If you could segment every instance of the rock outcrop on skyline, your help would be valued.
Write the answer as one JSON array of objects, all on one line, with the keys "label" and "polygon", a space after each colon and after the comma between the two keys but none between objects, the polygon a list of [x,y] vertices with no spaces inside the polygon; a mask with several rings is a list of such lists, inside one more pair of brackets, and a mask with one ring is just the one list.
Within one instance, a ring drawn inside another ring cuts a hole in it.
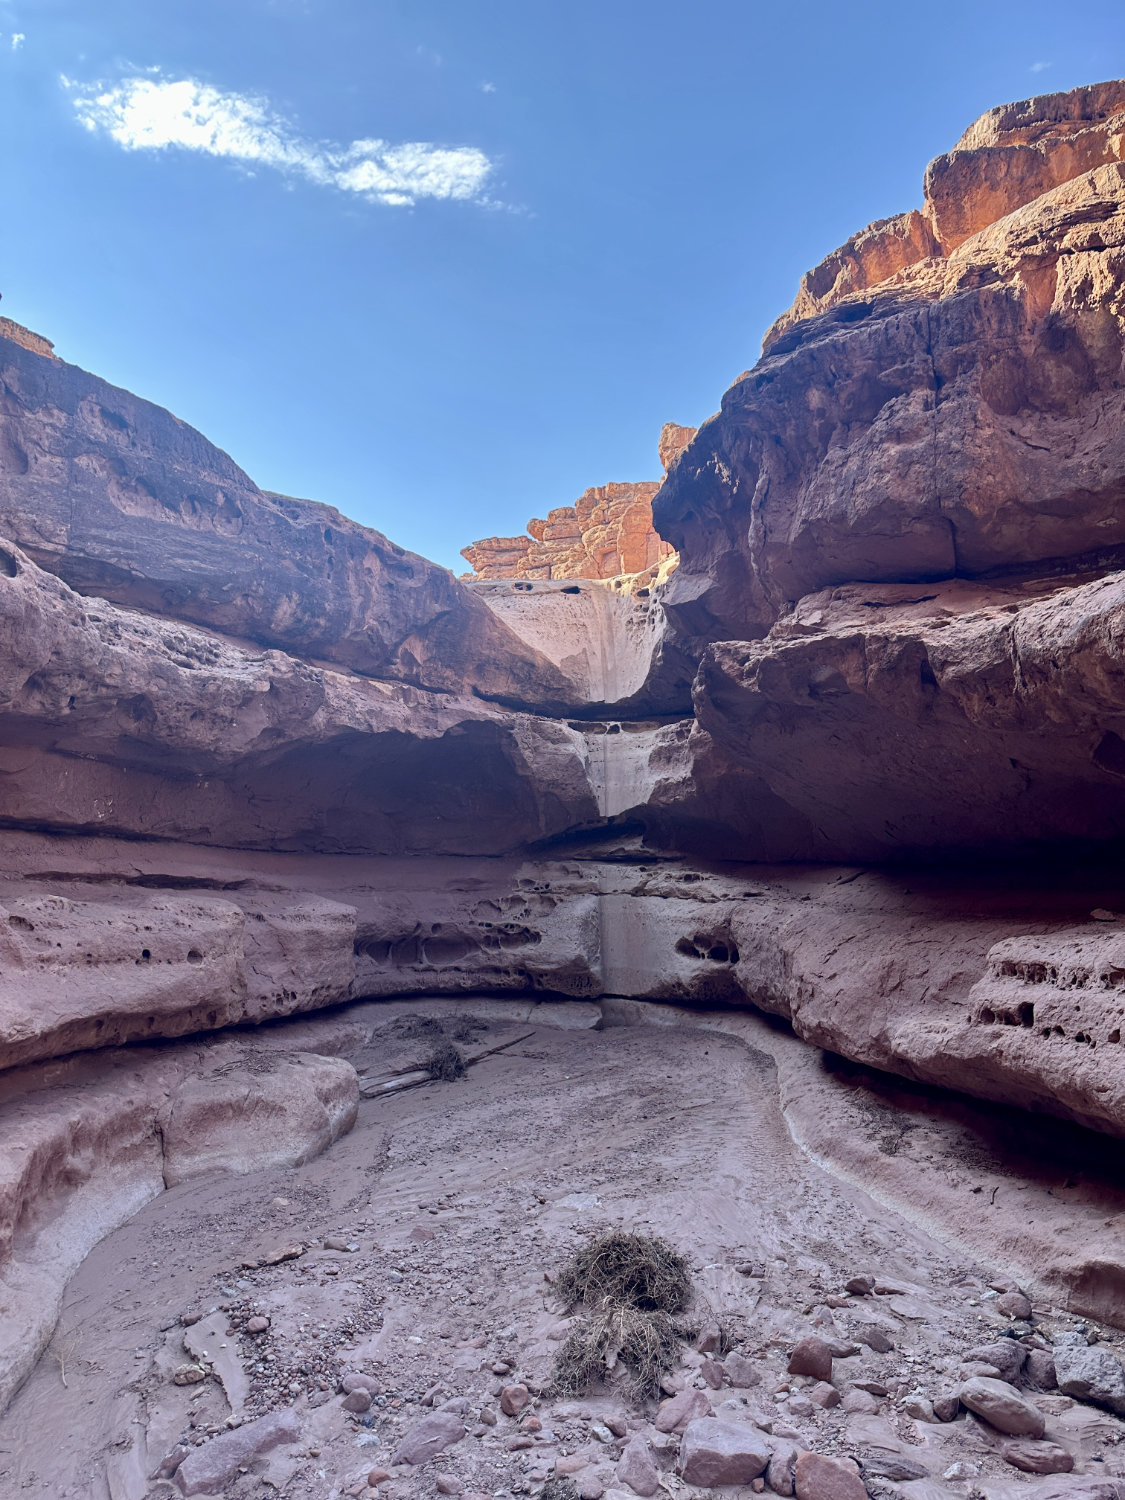
[{"label": "rock outcrop on skyline", "polygon": [[[612,579],[623,575],[650,572],[672,557],[672,548],[658,536],[652,525],[652,500],[659,487],[659,482],[613,483],[587,489],[573,505],[550,509],[546,518],[528,521],[526,536],[482,539],[461,550],[477,578],[488,581],[511,579],[545,580],[574,579]],[[657,454],[666,472],[694,436],[695,429],[666,422],[661,432]]]},{"label": "rock outcrop on skyline", "polygon": [[[751,369],[698,432],[668,424],[660,437],[664,482],[601,486],[514,538],[466,548],[478,576],[465,582],[324,506],[261,491],[230,459],[173,416],[56,358],[48,342],[0,319],[0,1137],[0,1268],[19,1329],[0,1357],[0,1402],[23,1375],[78,1255],[170,1181],[305,1159],[349,1129],[359,1091],[354,1069],[299,1015],[397,996],[493,995],[764,1012],[839,1061],[1125,1137],[1125,883],[1118,867],[1125,826],[1125,82],[993,109],[927,171],[923,207],[862,231],[808,275]],[[1116,1230],[1044,1259],[1044,1280],[1119,1323],[1125,1253]]]}]

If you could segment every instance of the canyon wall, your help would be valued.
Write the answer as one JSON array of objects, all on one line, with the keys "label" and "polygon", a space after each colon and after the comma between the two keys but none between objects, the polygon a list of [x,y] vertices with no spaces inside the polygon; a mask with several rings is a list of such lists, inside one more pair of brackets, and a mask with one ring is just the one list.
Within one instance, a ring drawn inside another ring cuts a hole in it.
[{"label": "canyon wall", "polygon": [[[861,232],[809,275],[752,369],[699,431],[665,428],[663,484],[604,486],[508,549],[468,548],[479,575],[466,583],[322,505],[263,492],[226,456],[175,417],[55,358],[47,342],[0,323],[0,1131],[0,1278],[21,1308],[46,1307],[32,1252],[70,1199],[85,1203],[82,1234],[46,1257],[56,1268],[165,1182],[214,1165],[301,1159],[347,1128],[357,1086],[345,1063],[305,1052],[281,1019],[366,998],[480,993],[756,1008],[819,1048],[914,1079],[1125,1136],[1125,882],[1117,861],[1125,825],[1125,84],[1108,84],[991,111],[926,173],[924,207]],[[249,1132],[234,1100],[254,1095],[267,1123]],[[1075,1296],[1096,1277],[1072,1265]]]},{"label": "canyon wall", "polygon": [[[607,579],[654,570],[673,557],[672,548],[654,531],[651,504],[659,482],[613,483],[587,489],[572,506],[554,507],[544,519],[531,519],[525,536],[483,538],[461,550],[477,578],[487,580],[518,579]],[[695,435],[695,429],[666,422],[659,438],[658,455],[665,473]]]}]

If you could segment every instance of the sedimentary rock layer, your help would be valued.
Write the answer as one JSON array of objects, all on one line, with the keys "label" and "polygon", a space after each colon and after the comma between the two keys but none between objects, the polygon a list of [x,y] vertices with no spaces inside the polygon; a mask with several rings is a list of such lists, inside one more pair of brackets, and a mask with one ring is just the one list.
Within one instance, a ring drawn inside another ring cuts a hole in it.
[{"label": "sedimentary rock layer", "polygon": [[564,701],[566,685],[546,660],[535,655],[447,572],[327,506],[261,491],[229,457],[168,412],[10,337],[0,327],[0,533],[82,593],[212,628],[273,648],[351,668],[367,676],[539,705]]},{"label": "sedimentary rock layer", "polygon": [[[659,486],[657,482],[613,483],[588,489],[573,505],[553,508],[544,519],[531,519],[525,536],[482,539],[461,550],[479,579],[491,580],[512,579],[605,579],[651,571],[672,556],[672,548],[658,536],[652,525],[652,500]],[[695,429],[666,422],[657,447],[661,464],[666,472],[694,436]]]},{"label": "sedimentary rock layer", "polygon": [[[765,358],[725,394],[721,413],[704,425],[653,502],[656,525],[682,559],[663,597],[675,625],[690,637],[756,639],[799,597],[838,584],[985,575],[994,570],[1031,573],[1087,556],[1114,559],[1125,544],[1125,418],[1121,381],[1123,330],[1120,302],[1125,248],[1125,165],[1115,160],[1062,182],[938,255],[922,257],[859,295],[832,295],[827,309],[793,322],[768,343]],[[1041,156],[1071,149],[1047,134],[1034,148]],[[989,147],[977,167],[986,172]]]},{"label": "sedimentary rock layer", "polygon": [[499,710],[477,697],[443,694],[333,671],[278,651],[254,649],[194,628],[81,597],[14,547],[0,553],[0,768],[0,822],[30,826],[122,833],[246,847],[320,848],[383,853],[437,848],[444,852],[500,852],[596,819],[599,810],[586,778],[582,735],[562,722]]}]

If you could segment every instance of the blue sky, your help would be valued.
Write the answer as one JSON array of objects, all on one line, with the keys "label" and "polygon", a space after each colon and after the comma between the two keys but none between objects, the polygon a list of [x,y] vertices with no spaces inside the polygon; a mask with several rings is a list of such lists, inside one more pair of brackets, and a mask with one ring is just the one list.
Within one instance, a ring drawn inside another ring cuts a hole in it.
[{"label": "blue sky", "polygon": [[593,483],[658,476],[655,445],[662,421],[701,422],[732,379],[755,361],[763,329],[791,299],[801,272],[867,221],[919,204],[922,168],[988,106],[1125,73],[1125,9],[1119,0],[835,4],[628,0],[97,0],[0,0],[0,158],[6,214],[0,253],[1,311],[52,338],[63,356],[170,408],[224,448],[264,487],[323,500],[460,572],[459,547],[481,535],[510,534]]}]

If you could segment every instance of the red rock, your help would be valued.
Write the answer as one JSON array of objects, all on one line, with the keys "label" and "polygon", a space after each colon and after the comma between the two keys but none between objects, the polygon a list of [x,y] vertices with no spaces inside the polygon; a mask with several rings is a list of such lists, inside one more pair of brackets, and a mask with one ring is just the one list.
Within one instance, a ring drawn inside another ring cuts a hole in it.
[{"label": "red rock", "polygon": [[986,1377],[973,1377],[960,1387],[959,1396],[962,1404],[999,1431],[1016,1436],[1042,1437],[1045,1425],[1043,1415],[1012,1386],[1003,1381]]},{"label": "red rock", "polygon": [[656,1495],[660,1487],[659,1474],[648,1443],[638,1435],[626,1444],[616,1468],[616,1479],[626,1485],[637,1495],[648,1497]]},{"label": "red rock", "polygon": [[518,1416],[527,1405],[530,1399],[530,1394],[527,1386],[521,1383],[514,1383],[504,1387],[500,1396],[500,1406],[505,1415],[512,1417]]},{"label": "red rock", "polygon": [[868,1492],[857,1467],[851,1460],[834,1458],[810,1452],[798,1455],[794,1468],[794,1489],[796,1500],[867,1500]]},{"label": "red rock", "polygon": [[831,1382],[832,1374],[832,1354],[826,1341],[814,1335],[799,1340],[790,1353],[787,1369],[789,1374],[808,1376],[818,1381]]},{"label": "red rock", "polygon": [[454,1400],[415,1422],[402,1437],[392,1454],[390,1462],[392,1467],[399,1464],[422,1465],[446,1448],[458,1442],[465,1436],[466,1430],[462,1420],[463,1401]]},{"label": "red rock", "polygon": [[665,1433],[683,1432],[690,1422],[711,1417],[712,1413],[711,1403],[705,1393],[695,1388],[689,1388],[660,1403],[654,1421],[657,1431]]},{"label": "red rock", "polygon": [[[545,520],[534,519],[528,523],[528,537],[487,538],[461,550],[479,579],[605,579],[652,570],[673,551],[653,530],[651,501],[659,485],[655,481],[635,484],[615,483],[587,490],[573,505],[552,509]],[[666,471],[695,435],[695,429],[667,423],[661,431],[658,456]]]},{"label": "red rock", "polygon": [[221,1494],[243,1466],[279,1445],[296,1442],[301,1434],[300,1420],[292,1410],[283,1408],[213,1438],[201,1446],[192,1449],[176,1471],[175,1480],[185,1496]]},{"label": "red rock", "polygon": [[747,1484],[766,1470],[772,1455],[772,1448],[766,1435],[749,1423],[726,1421],[715,1418],[693,1420],[685,1429],[680,1449],[679,1466],[685,1482],[706,1487]]},{"label": "red rock", "polygon": [[1000,1452],[1007,1463],[1025,1472],[1043,1474],[1070,1472],[1074,1467],[1074,1459],[1071,1453],[1056,1442],[1025,1439],[1005,1443]]}]

